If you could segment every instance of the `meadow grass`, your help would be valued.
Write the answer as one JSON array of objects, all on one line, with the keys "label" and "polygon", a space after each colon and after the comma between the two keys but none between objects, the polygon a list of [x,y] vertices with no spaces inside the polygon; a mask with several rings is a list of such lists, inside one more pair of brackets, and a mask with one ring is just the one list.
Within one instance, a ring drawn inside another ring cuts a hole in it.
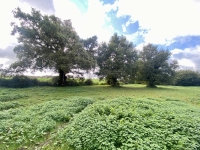
[{"label": "meadow grass", "polygon": [[200,106],[200,87],[192,87],[170,86],[158,86],[158,88],[148,88],[144,85],[136,84],[130,85],[123,85],[122,87],[118,87],[114,88],[106,85],[84,86],[66,87],[50,87],[46,86],[42,87],[20,88],[0,88],[0,101],[7,99],[11,101],[16,101],[21,104],[25,106],[30,106],[34,104],[40,103],[51,100],[58,100],[63,98],[67,98],[76,96],[85,97],[90,97],[99,100],[112,99],[118,97],[126,97],[143,98],[147,98],[151,99],[152,98],[161,100],[161,101],[166,99],[171,100],[177,100],[186,102],[194,105],[198,107]]},{"label": "meadow grass", "polygon": [[[180,114],[180,117],[185,118],[191,117],[199,119],[200,112],[196,110],[200,108],[200,87],[163,86],[158,86],[158,88],[148,88],[144,85],[138,84],[130,84],[115,88],[105,85],[84,86],[68,87],[52,87],[46,86],[42,87],[20,88],[4,88],[0,87],[0,104],[2,105],[0,111],[0,146],[4,149],[36,149],[34,148],[42,149],[62,149],[73,148],[64,144],[65,140],[62,141],[63,137],[57,139],[54,137],[59,137],[59,132],[66,133],[63,131],[70,131],[69,128],[65,129],[69,122],[70,123],[69,127],[73,127],[73,120],[77,121],[76,116],[79,118],[84,118],[84,109],[86,108],[85,114],[93,110],[84,104],[87,103],[88,99],[91,99],[91,107],[95,106],[101,105],[102,107],[112,109],[110,105],[107,106],[107,102],[112,104],[112,100],[118,98],[115,103],[117,112],[119,108],[122,109],[128,110],[128,105],[121,108],[116,105],[122,105],[123,101],[128,101],[128,103],[132,103],[132,99],[138,101],[142,100],[145,106],[148,105],[154,107],[154,103],[151,105],[145,102],[155,102],[156,107],[160,103],[160,108],[167,106],[163,111],[166,112],[168,107],[174,113]],[[32,138],[33,142],[29,140],[27,141],[26,137],[30,137],[29,133],[25,130],[29,130],[34,138]],[[14,139],[18,137],[20,139],[17,144]],[[188,115],[187,113],[194,110],[194,114]],[[65,110],[62,104],[68,109],[73,111]],[[38,107],[45,111],[40,112]],[[19,142],[23,142],[26,141],[22,146]],[[81,109],[76,107],[80,104]],[[199,134],[199,128],[195,127],[198,132]],[[39,128],[36,133],[32,132]],[[39,124],[37,127],[37,125],[33,126],[34,123]],[[186,140],[183,140],[183,144],[185,142],[188,144]],[[53,118],[59,118],[60,115],[61,120]],[[71,122],[69,118],[74,118]],[[163,109],[158,108],[159,112]],[[126,100],[127,98],[131,98],[131,100]],[[84,120],[78,120],[78,123]],[[125,111],[123,112],[129,113],[129,111]],[[32,125],[34,129],[30,129]],[[82,99],[83,103],[79,101]],[[74,103],[71,102],[75,99]],[[131,107],[135,107],[132,104]],[[186,124],[190,124],[187,121]],[[174,125],[178,125],[175,122]],[[184,144],[180,145],[184,147]],[[76,146],[74,149],[78,149]]]}]

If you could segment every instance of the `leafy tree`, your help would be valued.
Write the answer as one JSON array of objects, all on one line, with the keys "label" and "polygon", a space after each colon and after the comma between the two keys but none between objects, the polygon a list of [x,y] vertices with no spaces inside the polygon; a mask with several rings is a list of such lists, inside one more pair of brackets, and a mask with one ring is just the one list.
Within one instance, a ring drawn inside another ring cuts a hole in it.
[{"label": "leafy tree", "polygon": [[110,43],[101,43],[98,48],[98,52],[97,63],[99,67],[99,70],[97,74],[100,78],[101,79],[106,79],[108,84],[115,86],[119,85],[119,81],[125,82],[129,80],[132,75],[133,75],[135,70],[134,69],[137,59],[137,54],[133,44],[127,40],[125,36],[119,36],[115,33],[111,38],[109,42]]},{"label": "leafy tree", "polygon": [[15,18],[19,19],[20,23],[21,24],[11,23],[12,27],[13,25],[12,35],[18,35],[18,41],[19,45],[14,48],[14,51],[17,55],[18,61],[12,64],[10,68],[14,68],[16,72],[21,72],[31,69],[32,71],[48,69],[52,69],[54,71],[59,73],[59,85],[65,85],[66,78],[65,74],[67,73],[74,72],[78,73],[77,69],[89,69],[94,66],[94,60],[90,56],[84,49],[79,37],[75,31],[70,20],[65,20],[63,21],[53,15],[43,15],[38,11],[32,8],[31,14],[26,13],[22,12],[20,8],[16,8],[13,12]]},{"label": "leafy tree", "polygon": [[3,78],[7,76],[11,76],[16,75],[16,74],[13,69],[7,68],[8,67],[4,68],[3,69],[3,64],[0,64],[0,77],[2,77]]},{"label": "leafy tree", "polygon": [[139,67],[138,74],[139,80],[148,82],[147,83],[147,86],[150,87],[156,87],[155,84],[159,82],[160,83],[168,83],[172,81],[172,78],[175,74],[175,70],[178,66],[177,61],[175,60],[171,60],[170,64],[169,61],[169,59],[171,55],[172,54],[168,51],[163,49],[159,49],[158,46],[150,44],[149,44],[145,46],[144,46],[142,50],[139,55],[139,59],[138,63]]},{"label": "leafy tree", "polygon": [[190,70],[180,70],[176,72],[174,84],[176,85],[183,86],[199,86],[200,84],[200,74],[197,72]]},{"label": "leafy tree", "polygon": [[90,37],[86,39],[82,39],[81,41],[83,44],[86,51],[88,51],[92,58],[93,57],[94,58],[95,57],[98,45],[97,36],[94,36]]},{"label": "leafy tree", "polygon": [[0,77],[5,77],[6,75],[6,69],[3,68],[3,64],[0,64]]},{"label": "leafy tree", "polygon": [[83,42],[84,49],[88,52],[90,57],[94,59],[95,61],[94,67],[89,69],[88,71],[87,69],[87,72],[91,71],[92,73],[93,74],[96,67],[96,58],[98,45],[97,36],[93,36],[91,37],[90,37],[86,39],[81,39],[82,44]]}]

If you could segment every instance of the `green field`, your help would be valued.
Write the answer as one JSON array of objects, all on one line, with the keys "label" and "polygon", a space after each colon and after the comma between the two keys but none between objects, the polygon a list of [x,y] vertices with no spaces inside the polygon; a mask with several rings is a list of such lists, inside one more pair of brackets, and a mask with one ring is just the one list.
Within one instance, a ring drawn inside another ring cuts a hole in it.
[{"label": "green field", "polygon": [[13,88],[0,88],[0,149],[54,149],[59,149],[68,150],[66,149],[89,150],[100,149],[104,150],[108,149],[113,150],[140,149],[148,150],[148,149],[195,150],[200,149],[200,87],[157,86],[159,88],[147,88],[143,85],[125,85],[115,88],[103,85],[68,87],[49,87]]}]

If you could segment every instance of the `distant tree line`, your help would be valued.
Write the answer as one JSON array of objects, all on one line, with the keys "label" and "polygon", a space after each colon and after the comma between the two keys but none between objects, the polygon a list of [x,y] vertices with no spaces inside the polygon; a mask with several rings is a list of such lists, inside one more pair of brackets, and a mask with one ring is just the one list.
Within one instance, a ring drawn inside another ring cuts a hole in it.
[{"label": "distant tree line", "polygon": [[[134,44],[128,41],[124,35],[120,36],[116,33],[111,37],[109,42],[97,43],[97,36],[94,36],[87,39],[81,39],[73,28],[70,20],[65,20],[63,21],[59,18],[53,15],[43,15],[33,8],[30,14],[22,12],[20,8],[16,8],[13,12],[14,17],[19,19],[19,24],[12,22],[11,25],[13,26],[12,35],[18,35],[18,44],[14,49],[14,53],[16,53],[18,60],[11,65],[9,69],[1,69],[1,76],[11,72],[15,74],[20,74],[28,69],[34,72],[38,70],[50,69],[59,74],[59,76],[56,81],[58,85],[67,85],[70,79],[65,74],[72,73],[77,75],[75,76],[81,78],[84,72],[92,71],[98,76],[100,80],[106,80],[107,84],[114,86],[118,86],[122,83],[145,83],[149,87],[156,87],[156,84],[179,85],[199,85],[199,73],[185,70],[181,71],[176,71],[178,67],[177,61],[170,59],[171,54],[168,50],[161,48],[156,45],[150,44],[144,45],[141,50],[137,50]],[[90,81],[86,81],[91,85]]]},{"label": "distant tree line", "polygon": [[173,85],[182,86],[200,86],[200,73],[198,72],[193,71],[189,70],[180,70],[178,71],[177,71],[175,76],[174,78]]}]

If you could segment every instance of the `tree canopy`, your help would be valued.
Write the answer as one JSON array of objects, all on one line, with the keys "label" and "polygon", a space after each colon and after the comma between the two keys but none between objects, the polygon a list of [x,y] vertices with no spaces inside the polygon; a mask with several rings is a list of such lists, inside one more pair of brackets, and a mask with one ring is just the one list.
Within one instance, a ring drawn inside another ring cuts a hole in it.
[{"label": "tree canopy", "polygon": [[119,84],[119,81],[125,82],[130,79],[130,78],[133,74],[135,70],[134,69],[137,59],[137,53],[135,49],[133,44],[127,40],[125,36],[119,36],[115,33],[111,38],[109,42],[110,43],[101,43],[98,48],[98,52],[97,62],[99,69],[99,70],[97,74],[101,79],[107,78],[106,79],[109,85],[115,86]]},{"label": "tree canopy", "polygon": [[175,70],[178,66],[177,61],[175,60],[169,60],[171,54],[168,50],[160,49],[159,50],[158,46],[151,44],[147,44],[149,45],[143,46],[143,48],[139,55],[139,59],[138,63],[139,67],[138,72],[138,78],[143,81],[146,81],[148,87],[155,87],[155,84],[158,83],[169,83],[169,81],[172,81],[172,78],[175,74]]},{"label": "tree canopy", "polygon": [[57,17],[53,15],[43,15],[38,11],[32,8],[31,14],[26,13],[22,12],[20,8],[16,8],[13,12],[15,18],[19,19],[20,24],[15,23],[11,23],[12,27],[13,25],[12,35],[18,35],[18,45],[13,49],[17,56],[18,61],[12,64],[10,68],[14,68],[17,72],[21,72],[30,69],[33,71],[47,69],[51,69],[59,73],[60,79],[59,85],[65,84],[66,77],[65,73],[76,72],[78,68],[83,69],[89,69],[94,67],[94,60],[84,48],[82,43],[78,35],[72,25],[71,20],[65,20],[63,21]]},{"label": "tree canopy", "polygon": [[180,70],[176,72],[175,78],[174,80],[174,84],[180,86],[199,86],[200,84],[200,73],[198,72],[197,72],[190,70]]}]

